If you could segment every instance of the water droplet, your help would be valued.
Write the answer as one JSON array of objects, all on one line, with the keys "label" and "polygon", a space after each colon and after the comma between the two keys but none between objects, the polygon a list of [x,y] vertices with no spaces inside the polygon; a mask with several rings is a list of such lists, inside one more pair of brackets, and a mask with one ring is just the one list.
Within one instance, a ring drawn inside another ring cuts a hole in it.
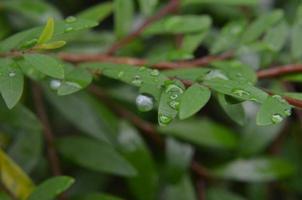
[{"label": "water droplet", "polygon": [[174,109],[178,110],[179,108],[180,103],[177,101],[171,101],[169,104],[170,107]]},{"label": "water droplet", "polygon": [[212,70],[208,72],[204,79],[206,80],[210,80],[213,79],[218,78],[226,80],[228,80],[228,77],[223,74],[220,70]]},{"label": "water droplet", "polygon": [[14,72],[9,72],[8,76],[9,74],[9,77],[13,77],[17,74]]},{"label": "water droplet", "polygon": [[162,125],[168,125],[172,120],[172,118],[168,116],[161,114],[159,116],[159,120]]},{"label": "water droplet", "polygon": [[289,116],[291,115],[291,108],[287,109],[284,110],[284,115]]},{"label": "water droplet", "polygon": [[183,89],[178,86],[174,84],[169,84],[171,85],[168,85],[165,91],[165,92],[170,93],[170,92],[181,93],[179,94],[183,93]]},{"label": "water droplet", "polygon": [[153,101],[152,97],[151,97],[144,95],[138,95],[136,99],[136,103],[138,110],[140,110],[142,112],[146,112],[152,110],[154,104]]},{"label": "water droplet", "polygon": [[280,102],[283,103],[287,103],[285,99],[284,99],[279,95],[273,95],[272,97],[276,99]]},{"label": "water droplet", "polygon": [[159,71],[157,69],[153,69],[153,71],[152,69],[150,73],[151,75],[152,76],[158,76],[159,75]]},{"label": "water droplet", "polygon": [[25,42],[21,45],[21,48],[30,48],[37,44],[37,40],[38,41],[35,37],[35,39],[29,40]]},{"label": "water droplet", "polygon": [[69,32],[73,30],[73,28],[72,27],[68,27],[66,28],[65,28],[64,32]]},{"label": "water droplet", "polygon": [[50,81],[50,88],[54,90],[58,89],[61,85],[61,81],[59,80],[54,79]]},{"label": "water droplet", "polygon": [[279,114],[273,114],[271,119],[274,124],[280,123],[283,119],[283,117]]},{"label": "water droplet", "polygon": [[250,93],[244,90],[240,89],[234,89],[232,92],[233,94],[238,96],[241,97],[246,97],[250,96]]},{"label": "water droplet", "polygon": [[69,23],[73,23],[76,22],[77,18],[73,16],[70,16],[66,18],[65,21],[65,22]]},{"label": "water droplet", "polygon": [[176,94],[172,94],[172,96],[171,94],[169,98],[173,100],[177,99],[178,97],[178,95]]},{"label": "water droplet", "polygon": [[139,78],[141,77],[137,75],[135,76],[134,77],[132,81],[132,85],[133,84],[136,86],[142,86],[140,85],[144,82]]},{"label": "water droplet", "polygon": [[124,71],[120,71],[118,74],[118,78],[119,78],[123,77],[124,73]]}]

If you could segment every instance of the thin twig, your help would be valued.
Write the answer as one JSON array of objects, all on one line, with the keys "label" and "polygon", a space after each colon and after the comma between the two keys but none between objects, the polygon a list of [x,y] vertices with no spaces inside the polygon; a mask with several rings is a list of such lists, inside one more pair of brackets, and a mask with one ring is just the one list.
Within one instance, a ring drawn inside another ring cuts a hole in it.
[{"label": "thin twig", "polygon": [[[120,116],[129,120],[144,133],[157,145],[161,147],[161,148],[164,147],[164,142],[157,131],[156,126],[149,122],[142,119],[118,104],[116,104],[108,99],[108,95],[102,90],[98,87],[94,85],[91,85],[89,89],[92,93],[102,101],[104,101]],[[191,170],[200,177],[204,179],[209,179],[210,175],[205,167],[201,165],[195,160],[193,160],[191,164]]]},{"label": "thin twig", "polygon": [[127,36],[115,43],[110,47],[106,53],[109,55],[111,55],[124,46],[132,41],[142,33],[149,25],[153,23],[170,13],[176,11],[179,5],[180,1],[178,0],[170,0],[168,4],[156,13],[156,14],[151,16],[144,21],[141,26],[138,27],[135,31],[131,33]]},{"label": "thin twig", "polygon": [[198,194],[198,200],[205,200],[205,182],[203,180],[199,179],[196,181],[197,192]]},{"label": "thin twig", "polygon": [[290,65],[280,66],[279,66],[267,69],[261,70],[257,72],[258,79],[269,78],[277,77],[289,74],[297,73],[298,72],[302,72],[302,64],[288,64]]},{"label": "thin twig", "polygon": [[33,83],[32,86],[33,97],[34,103],[36,109],[37,115],[39,118],[43,126],[43,132],[47,147],[47,153],[52,172],[53,175],[57,176],[62,174],[61,170],[60,163],[57,153],[54,146],[54,135],[50,125],[48,117],[46,112],[44,103],[43,98],[43,94],[42,90],[38,84]]}]

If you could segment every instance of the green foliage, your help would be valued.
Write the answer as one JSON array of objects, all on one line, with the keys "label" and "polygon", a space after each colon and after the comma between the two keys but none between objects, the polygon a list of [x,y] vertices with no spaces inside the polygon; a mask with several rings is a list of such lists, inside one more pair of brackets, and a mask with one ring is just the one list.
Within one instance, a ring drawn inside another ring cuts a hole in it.
[{"label": "green foliage", "polygon": [[143,200],[196,200],[204,194],[206,200],[231,200],[280,198],[285,199],[301,199],[302,189],[301,136],[301,119],[302,95],[301,91],[302,31],[302,4],[295,0],[281,1],[274,0],[269,4],[259,0],[110,0],[99,4],[87,1],[11,0],[1,0],[0,8],[0,200],[50,200],[62,197],[72,200],[120,200],[124,199]]}]

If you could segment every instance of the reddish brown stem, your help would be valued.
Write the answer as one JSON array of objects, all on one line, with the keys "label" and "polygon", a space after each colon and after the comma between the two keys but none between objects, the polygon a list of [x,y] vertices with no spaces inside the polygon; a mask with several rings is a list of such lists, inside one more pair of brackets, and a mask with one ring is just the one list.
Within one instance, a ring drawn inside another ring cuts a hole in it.
[{"label": "reddish brown stem", "polygon": [[276,77],[284,75],[289,74],[300,72],[302,72],[302,65],[300,64],[289,64],[291,65],[280,66],[272,68],[261,70],[257,72],[257,75],[259,79],[268,78]]},{"label": "reddish brown stem", "polygon": [[164,7],[155,14],[148,18],[143,22],[141,26],[138,27],[135,31],[131,33],[127,36],[119,41],[115,43],[108,49],[106,53],[109,55],[111,55],[115,53],[116,51],[132,41],[137,37],[151,24],[160,19],[166,15],[172,12],[176,11],[179,5],[179,0],[170,0],[170,2]]},{"label": "reddish brown stem", "polygon": [[33,83],[32,88],[34,104],[36,109],[37,115],[43,127],[43,132],[47,147],[47,154],[49,162],[51,167],[52,173],[53,175],[57,176],[62,174],[61,171],[60,162],[55,149],[54,144],[54,135],[50,125],[48,117],[46,112],[44,103],[43,98],[43,93],[41,88],[37,84]]}]

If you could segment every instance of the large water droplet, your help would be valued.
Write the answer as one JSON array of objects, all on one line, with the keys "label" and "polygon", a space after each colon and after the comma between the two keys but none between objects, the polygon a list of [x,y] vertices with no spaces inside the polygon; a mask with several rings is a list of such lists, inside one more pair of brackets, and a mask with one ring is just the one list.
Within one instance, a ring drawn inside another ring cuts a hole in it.
[{"label": "large water droplet", "polygon": [[159,120],[162,125],[168,125],[172,120],[172,118],[168,116],[161,114],[159,116]]},{"label": "large water droplet", "polygon": [[141,85],[143,82],[140,77],[141,76],[136,75],[136,77],[135,75],[132,81],[132,85],[133,84],[136,86],[141,86]]},{"label": "large water droplet", "polygon": [[152,71],[151,69],[150,75],[153,76],[158,76],[159,75],[159,71],[157,69],[153,69]]},{"label": "large water droplet", "polygon": [[233,94],[238,96],[241,97],[246,97],[250,96],[250,93],[244,90],[240,89],[234,89],[232,92]]},{"label": "large water droplet", "polygon": [[291,115],[291,108],[287,109],[284,110],[284,115],[289,116]]},{"label": "large water droplet", "polygon": [[59,88],[61,86],[61,82],[62,81],[58,80],[52,79],[54,80],[51,80],[49,84],[51,89],[55,90]]},{"label": "large water droplet", "polygon": [[73,31],[73,28],[72,27],[68,27],[66,28],[65,28],[64,32],[69,32]]},{"label": "large water droplet", "polygon": [[9,72],[8,76],[9,74],[9,77],[15,77],[16,73],[14,72]]},{"label": "large water droplet", "polygon": [[170,103],[169,101],[169,106],[174,109],[177,110],[179,109],[180,102],[178,101],[171,101]]},{"label": "large water droplet", "polygon": [[66,18],[65,21],[65,22],[69,23],[73,23],[76,22],[77,18],[73,16],[70,16]]},{"label": "large water droplet", "polygon": [[280,123],[283,119],[283,117],[279,114],[273,114],[271,119],[274,124]]},{"label": "large water droplet", "polygon": [[228,80],[228,77],[223,74],[220,70],[212,70],[208,72],[204,79],[207,80],[209,80],[217,78],[221,79]]},{"label": "large water droplet", "polygon": [[169,84],[171,85],[168,85],[165,91],[165,92],[170,93],[170,92],[181,93],[179,94],[183,93],[183,89],[180,87],[174,84]]},{"label": "large water droplet", "polygon": [[151,97],[144,95],[138,95],[136,99],[136,104],[138,109],[142,112],[146,112],[152,110],[154,104],[153,101],[152,97]]}]

